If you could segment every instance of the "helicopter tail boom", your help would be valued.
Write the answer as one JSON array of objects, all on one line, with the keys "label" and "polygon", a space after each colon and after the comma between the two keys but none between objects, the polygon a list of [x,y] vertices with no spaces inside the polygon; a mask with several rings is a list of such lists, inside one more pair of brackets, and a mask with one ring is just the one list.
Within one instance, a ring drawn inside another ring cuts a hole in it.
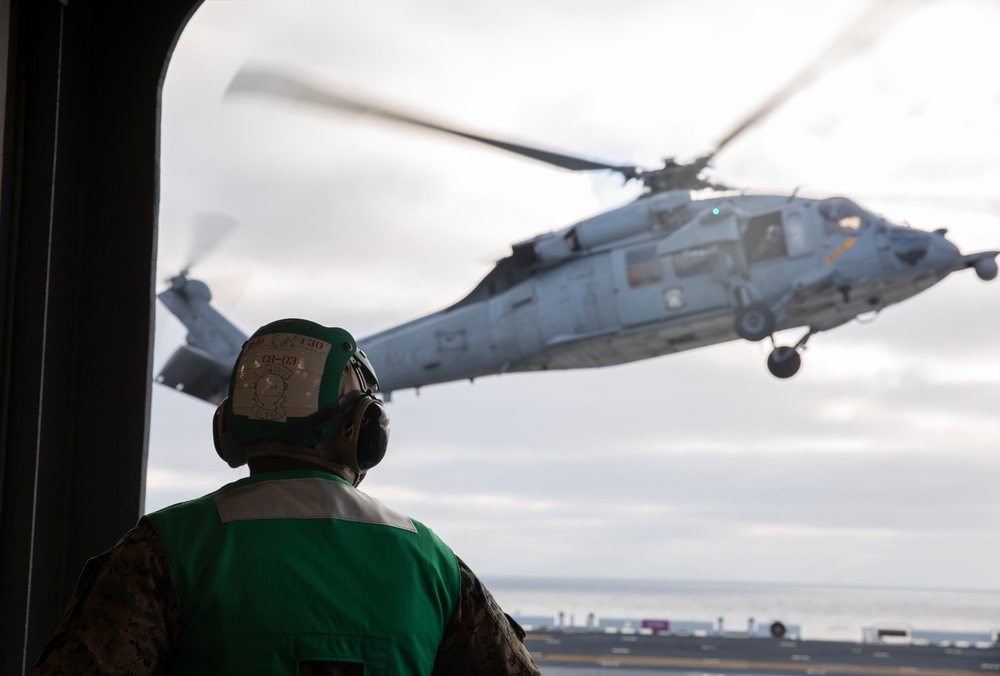
[{"label": "helicopter tail boom", "polygon": [[179,346],[156,377],[156,382],[217,405],[227,394],[231,372],[246,335],[223,316],[211,304],[211,293],[204,282],[188,278],[184,272],[170,279],[171,287],[157,295],[165,307],[180,320],[187,330],[186,344]]}]

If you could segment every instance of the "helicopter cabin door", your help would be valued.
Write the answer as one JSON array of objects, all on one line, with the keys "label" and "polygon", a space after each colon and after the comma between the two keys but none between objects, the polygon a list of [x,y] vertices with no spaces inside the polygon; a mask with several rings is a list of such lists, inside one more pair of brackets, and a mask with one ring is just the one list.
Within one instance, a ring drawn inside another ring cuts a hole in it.
[{"label": "helicopter cabin door", "polygon": [[722,247],[716,244],[704,244],[664,254],[660,253],[655,241],[614,252],[614,271],[620,320],[625,327],[670,320],[724,307],[729,304],[729,295],[718,273],[724,257]]}]

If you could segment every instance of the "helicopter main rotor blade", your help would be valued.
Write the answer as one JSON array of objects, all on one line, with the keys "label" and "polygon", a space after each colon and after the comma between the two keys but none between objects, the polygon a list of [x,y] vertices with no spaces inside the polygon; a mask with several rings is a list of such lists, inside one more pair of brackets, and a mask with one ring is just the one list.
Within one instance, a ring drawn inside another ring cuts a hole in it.
[{"label": "helicopter main rotor blade", "polygon": [[296,102],[309,103],[320,107],[376,116],[386,120],[402,123],[451,135],[484,144],[572,171],[610,170],[620,172],[630,178],[638,169],[629,165],[617,165],[578,157],[502,140],[463,130],[382,105],[363,101],[331,89],[310,84],[291,76],[267,70],[243,68],[237,74],[229,86],[227,94],[239,93],[265,95]]},{"label": "helicopter main rotor blade", "polygon": [[975,213],[1000,215],[1000,199],[987,197],[969,196],[956,196],[925,194],[904,195],[900,194],[886,194],[864,195],[853,194],[856,198],[866,200],[879,200],[891,202],[898,202],[922,204],[935,208],[954,210]]},{"label": "helicopter main rotor blade", "polygon": [[713,154],[717,153],[734,139],[756,123],[767,116],[798,92],[808,86],[833,67],[839,63],[871,46],[890,24],[906,13],[932,0],[877,0],[866,12],[830,45],[820,55],[796,76],[733,129],[717,143]]}]

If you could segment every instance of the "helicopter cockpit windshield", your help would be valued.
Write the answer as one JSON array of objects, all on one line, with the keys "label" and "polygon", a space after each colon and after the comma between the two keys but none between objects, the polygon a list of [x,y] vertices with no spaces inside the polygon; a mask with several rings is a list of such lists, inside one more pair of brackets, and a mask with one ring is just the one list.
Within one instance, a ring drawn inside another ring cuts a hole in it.
[{"label": "helicopter cockpit windshield", "polygon": [[824,229],[827,234],[834,234],[848,232],[857,232],[871,226],[873,220],[870,214],[848,198],[842,197],[833,197],[821,201],[818,208],[824,222]]}]

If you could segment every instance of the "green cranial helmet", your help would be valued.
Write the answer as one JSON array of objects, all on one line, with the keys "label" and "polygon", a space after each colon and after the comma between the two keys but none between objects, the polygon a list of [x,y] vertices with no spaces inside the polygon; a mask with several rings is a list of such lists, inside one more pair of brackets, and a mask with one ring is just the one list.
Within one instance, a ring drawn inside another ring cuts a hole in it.
[{"label": "green cranial helmet", "polygon": [[[311,422],[323,417],[321,412],[335,406],[347,390],[377,389],[378,384],[374,369],[351,335],[341,328],[326,327],[304,319],[282,319],[262,326],[246,342],[235,365],[226,406],[234,437],[245,446],[266,440],[279,441],[303,447],[315,447],[336,437],[345,423],[343,416],[334,416],[329,421]],[[301,424],[312,415],[309,425]]]}]

